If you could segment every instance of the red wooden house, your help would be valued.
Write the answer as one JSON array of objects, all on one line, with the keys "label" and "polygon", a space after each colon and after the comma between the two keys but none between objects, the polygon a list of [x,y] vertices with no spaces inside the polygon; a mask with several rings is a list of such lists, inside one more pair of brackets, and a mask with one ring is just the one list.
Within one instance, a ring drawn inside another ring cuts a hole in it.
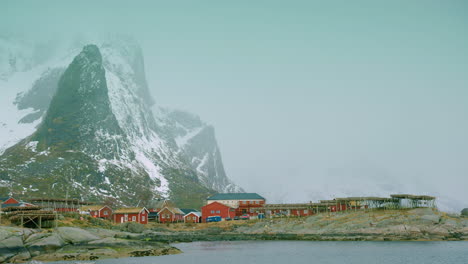
[{"label": "red wooden house", "polygon": [[169,206],[162,208],[158,213],[158,221],[161,223],[165,223],[182,222],[183,220],[184,214],[179,208],[173,207],[167,207]]},{"label": "red wooden house", "polygon": [[236,216],[241,216],[247,214],[251,216],[255,216],[261,213],[263,205],[265,204],[265,198],[261,196],[256,193],[219,193],[207,198],[207,204],[215,202],[221,203],[231,207],[236,208]]},{"label": "red wooden house", "polygon": [[169,200],[156,200],[151,202],[148,209],[149,213],[150,220],[156,220],[161,223],[174,222],[183,222],[183,216],[186,214],[171,201]]},{"label": "red wooden house", "polygon": [[184,223],[200,223],[201,221],[201,216],[202,216],[201,212],[199,212],[193,211],[195,212],[190,212],[185,215],[184,216]]},{"label": "red wooden house", "polygon": [[113,211],[109,206],[99,205],[93,205],[89,206],[84,206],[79,209],[79,212],[82,214],[88,214],[93,217],[100,218],[111,219]]},{"label": "red wooden house", "polygon": [[115,223],[136,222],[143,224],[147,224],[148,222],[148,217],[149,211],[144,207],[140,207],[138,208],[123,208],[115,210],[113,214],[113,220]]},{"label": "red wooden house", "polygon": [[218,202],[212,202],[202,207],[202,221],[205,222],[208,217],[215,216],[219,216],[223,219],[229,218],[233,219],[235,215],[236,217],[236,212],[235,208],[232,207]]}]

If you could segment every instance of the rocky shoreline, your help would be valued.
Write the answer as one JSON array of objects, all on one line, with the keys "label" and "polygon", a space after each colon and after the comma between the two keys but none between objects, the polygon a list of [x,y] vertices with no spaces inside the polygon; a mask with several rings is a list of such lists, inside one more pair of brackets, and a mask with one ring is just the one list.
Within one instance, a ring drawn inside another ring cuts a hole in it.
[{"label": "rocky shoreline", "polygon": [[323,214],[305,218],[296,218],[258,221],[257,223],[235,226],[229,229],[224,229],[215,227],[198,231],[156,232],[146,234],[145,239],[162,242],[179,242],[233,240],[298,240],[321,241],[453,241],[468,240],[468,218],[452,215],[426,208],[425,209],[403,210],[372,212],[348,212],[329,215]]},{"label": "rocky shoreline", "polygon": [[448,214],[430,209],[416,209],[409,210],[354,212],[337,213],[330,215],[325,214],[312,216],[307,218],[270,219],[260,221],[230,222],[194,225],[177,224],[173,225],[154,225],[147,228],[136,228],[129,232],[98,228],[88,228],[60,227],[54,230],[39,230],[8,227],[0,227],[0,262],[23,262],[31,260],[45,261],[68,260],[95,260],[103,258],[154,256],[181,253],[169,243],[201,241],[277,240],[330,241],[468,241],[468,218]]},{"label": "rocky shoreline", "polygon": [[140,237],[132,233],[95,228],[85,229],[70,227],[60,227],[52,231],[21,228],[5,227],[0,227],[0,263],[11,263],[24,262],[32,260],[43,261],[74,260],[95,260],[103,258],[137,257],[144,256],[155,256],[173,254],[179,254],[181,251],[163,242],[150,241],[138,239]]}]

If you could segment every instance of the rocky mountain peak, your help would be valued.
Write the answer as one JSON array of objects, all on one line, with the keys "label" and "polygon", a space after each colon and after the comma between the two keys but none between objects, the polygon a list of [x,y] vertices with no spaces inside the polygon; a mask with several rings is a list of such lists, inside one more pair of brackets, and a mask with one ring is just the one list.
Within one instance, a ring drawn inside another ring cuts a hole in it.
[{"label": "rocky mountain peak", "polygon": [[78,150],[92,153],[95,149],[100,153],[94,153],[108,157],[116,154],[102,148],[96,148],[96,146],[102,147],[108,140],[104,137],[122,135],[122,132],[111,110],[108,94],[108,90],[106,82],[105,70],[102,65],[102,57],[98,47],[95,45],[87,45],[83,49],[74,59],[59,80],[57,91],[52,99],[48,110],[43,121],[34,135],[33,133],[32,140],[39,141],[39,149],[44,149],[51,146],[60,147],[66,150]]},{"label": "rocky mountain peak", "polygon": [[91,65],[96,66],[100,66],[102,63],[102,57],[99,49],[96,45],[92,44],[89,44],[85,46],[84,47],[80,54],[76,57],[74,61],[75,61],[81,65],[86,66]]},{"label": "rocky mountain peak", "polygon": [[169,198],[185,208],[198,207],[208,195],[217,192],[242,190],[230,182],[225,173],[212,126],[204,124],[198,116],[179,111],[151,111],[152,101],[145,75],[143,56],[141,49],[135,42],[119,39],[94,45],[86,45],[67,63],[56,64],[52,68],[47,67],[39,78],[31,79],[30,87],[11,99],[19,109],[38,109],[16,121],[25,125],[39,122],[34,132],[6,150],[0,157],[0,186],[0,192],[11,192],[20,197],[61,197],[68,192],[68,197],[94,201],[99,201],[107,198],[116,199],[127,205],[142,205],[155,198]]}]

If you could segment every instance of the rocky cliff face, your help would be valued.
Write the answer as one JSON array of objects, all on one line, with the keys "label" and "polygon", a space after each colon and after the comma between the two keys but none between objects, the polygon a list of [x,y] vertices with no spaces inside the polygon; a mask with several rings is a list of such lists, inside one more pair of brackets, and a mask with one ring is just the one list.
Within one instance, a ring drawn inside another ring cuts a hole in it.
[{"label": "rocky cliff face", "polygon": [[[198,206],[206,196],[213,192],[241,190],[226,177],[213,129],[192,114],[155,107],[146,82],[142,51],[134,41],[127,39],[115,39],[96,45],[86,45],[70,64],[56,63],[42,72],[29,88],[16,95],[14,102],[18,109],[31,109],[35,111],[19,115],[17,129],[29,125],[37,125],[32,134],[6,149],[0,159],[0,191],[26,196],[41,196],[73,197],[90,200],[101,200],[106,197],[118,199],[129,205],[141,204],[158,197],[170,198],[184,206]],[[4,123],[3,130],[14,127]],[[12,141],[5,141],[8,146]]]},{"label": "rocky cliff face", "polygon": [[187,158],[187,162],[191,167],[199,176],[200,181],[206,186],[219,192],[239,192],[243,190],[235,185],[227,178],[222,161],[221,154],[216,141],[214,127],[206,124],[197,116],[183,111],[164,109],[159,109],[159,121],[168,132],[169,134],[174,135],[174,139],[179,153]]}]

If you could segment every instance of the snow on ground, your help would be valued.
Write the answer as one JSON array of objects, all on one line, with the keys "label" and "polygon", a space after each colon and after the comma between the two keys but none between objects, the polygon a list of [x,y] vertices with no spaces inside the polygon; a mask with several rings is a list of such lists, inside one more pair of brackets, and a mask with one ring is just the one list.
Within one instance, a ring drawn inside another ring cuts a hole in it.
[{"label": "snow on ground", "polygon": [[42,151],[37,154],[40,155],[48,156],[50,153],[49,149]]},{"label": "snow on ground", "polygon": [[159,166],[155,165],[146,155],[140,152],[136,152],[136,159],[145,169],[149,176],[152,180],[159,180],[160,182],[160,186],[156,187],[156,191],[160,192],[163,196],[168,196],[169,188],[169,184],[166,178],[160,173],[160,169]]},{"label": "snow on ground", "polygon": [[98,161],[98,171],[102,173],[106,171],[106,169],[105,165],[107,161],[107,159],[102,159]]},{"label": "snow on ground", "polygon": [[33,152],[38,152],[36,151],[37,145],[40,142],[36,141],[30,141],[27,145],[26,143],[26,148],[32,151]]}]

